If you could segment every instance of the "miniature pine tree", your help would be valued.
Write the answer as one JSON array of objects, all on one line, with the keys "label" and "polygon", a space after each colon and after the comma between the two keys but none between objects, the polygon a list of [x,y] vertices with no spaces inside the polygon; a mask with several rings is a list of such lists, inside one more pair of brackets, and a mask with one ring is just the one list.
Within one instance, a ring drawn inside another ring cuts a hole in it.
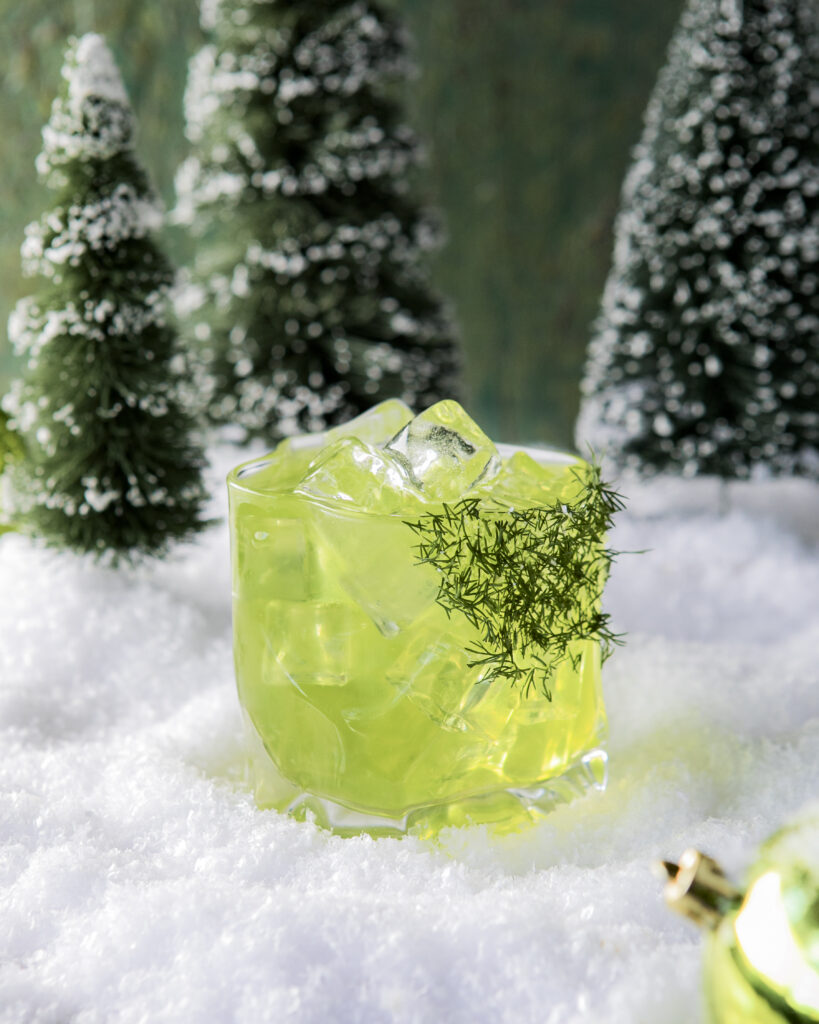
[{"label": "miniature pine tree", "polygon": [[201,21],[213,40],[192,58],[186,99],[187,134],[196,149],[177,174],[177,217],[199,240],[189,288],[182,290],[179,312],[201,345],[212,383],[207,409],[212,422],[237,424],[246,435],[272,439],[343,422],[384,398],[399,397],[418,410],[457,391],[457,358],[451,321],[428,281],[423,258],[437,243],[436,219],[414,198],[409,180],[421,160],[420,142],[404,122],[395,87],[412,71],[402,28],[379,0],[252,0],[204,0]]},{"label": "miniature pine tree", "polygon": [[817,411],[819,336],[819,26],[815,0],[689,0],[647,111],[644,132],[624,186],[613,263],[587,365],[577,439],[602,450],[620,467],[647,475],[660,471],[689,475],[708,473],[729,477],[771,474],[815,475],[819,463],[819,418]]},{"label": "miniature pine tree", "polygon": [[101,36],[89,34],[70,44],[63,69],[64,82],[44,131],[38,171],[57,199],[42,219],[28,227],[22,250],[24,270],[44,279],[37,294],[21,301],[10,318],[9,335],[18,352],[28,358],[24,373],[7,397],[6,407],[25,444],[27,459],[14,475],[21,521],[52,544],[112,559],[162,553],[171,540],[187,536],[203,527],[202,451],[193,440],[193,421],[177,400],[180,355],[175,332],[166,319],[167,296],[173,280],[173,271],[151,236],[162,220],[157,203],[133,150],[133,117],[117,67]]}]

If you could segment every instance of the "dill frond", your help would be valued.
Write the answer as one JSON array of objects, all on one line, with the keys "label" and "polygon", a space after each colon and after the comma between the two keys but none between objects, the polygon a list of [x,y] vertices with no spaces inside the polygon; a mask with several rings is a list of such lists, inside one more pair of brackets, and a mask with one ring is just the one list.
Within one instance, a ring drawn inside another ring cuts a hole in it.
[{"label": "dill frond", "polygon": [[417,563],[434,566],[440,576],[437,600],[449,616],[461,613],[476,629],[482,639],[468,649],[470,667],[482,666],[487,683],[503,678],[520,687],[525,696],[538,691],[551,701],[550,679],[564,659],[577,660],[576,641],[599,640],[604,660],[623,639],[611,630],[608,614],[600,610],[602,591],[617,553],[606,547],[604,539],[616,512],[624,507],[620,496],[602,481],[599,466],[594,464],[573,470],[582,486],[573,500],[517,510],[476,498],[467,498],[405,524],[417,534]]}]

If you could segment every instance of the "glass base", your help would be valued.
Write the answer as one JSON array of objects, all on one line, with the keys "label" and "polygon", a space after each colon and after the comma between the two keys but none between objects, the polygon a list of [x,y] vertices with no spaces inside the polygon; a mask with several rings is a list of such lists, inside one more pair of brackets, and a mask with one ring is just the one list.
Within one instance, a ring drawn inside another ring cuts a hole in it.
[{"label": "glass base", "polygon": [[310,821],[336,834],[348,836],[365,833],[375,837],[412,835],[423,838],[433,837],[444,828],[472,825],[489,825],[498,835],[517,831],[541,820],[558,806],[572,801],[591,789],[602,791],[607,785],[608,759],[603,748],[595,748],[567,766],[561,773],[524,788],[511,788],[473,795],[455,801],[416,807],[398,819],[352,809],[337,801],[307,792],[292,784],[281,775],[267,753],[254,727],[247,720],[247,735],[252,746],[249,759],[249,772],[258,806],[264,809],[275,809],[301,820]]}]

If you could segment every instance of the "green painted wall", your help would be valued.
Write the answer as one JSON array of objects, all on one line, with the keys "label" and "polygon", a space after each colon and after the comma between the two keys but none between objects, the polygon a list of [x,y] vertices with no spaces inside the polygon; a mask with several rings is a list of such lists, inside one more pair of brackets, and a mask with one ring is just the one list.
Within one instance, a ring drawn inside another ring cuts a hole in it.
[{"label": "green painted wall", "polygon": [[[585,344],[609,263],[611,225],[630,149],[639,135],[641,116],[682,0],[400,0],[416,38],[421,74],[411,93],[416,123],[430,143],[430,166],[425,187],[444,209],[450,240],[434,266],[437,282],[454,301],[462,327],[471,409],[494,437],[569,445]],[[18,249],[25,223],[37,215],[49,199],[33,177],[33,163],[57,83],[65,38],[70,32],[96,30],[105,33],[120,63],[140,121],[140,153],[169,202],[174,169],[185,149],[181,128],[186,58],[200,42],[196,4],[190,0],[77,0],[70,2],[0,0],[0,311],[0,326],[27,284],[19,279]],[[0,327],[0,389],[13,368],[4,329]],[[169,240],[180,257],[185,239]]]}]

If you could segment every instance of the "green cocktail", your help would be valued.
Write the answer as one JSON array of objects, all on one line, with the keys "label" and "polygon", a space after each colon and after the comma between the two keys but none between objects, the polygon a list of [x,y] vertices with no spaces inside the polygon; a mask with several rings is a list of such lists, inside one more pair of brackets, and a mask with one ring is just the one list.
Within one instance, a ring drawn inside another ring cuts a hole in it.
[{"label": "green cocktail", "polygon": [[610,559],[602,537],[616,503],[586,462],[557,453],[495,447],[455,402],[442,402],[417,417],[395,399],[326,434],[290,439],[265,458],[237,467],[228,477],[233,564],[235,662],[240,699],[248,722],[258,804],[313,816],[338,831],[433,832],[448,824],[489,821],[511,825],[536,817],[558,800],[605,780],[605,716],[600,687],[601,648],[611,640],[599,602]]}]

